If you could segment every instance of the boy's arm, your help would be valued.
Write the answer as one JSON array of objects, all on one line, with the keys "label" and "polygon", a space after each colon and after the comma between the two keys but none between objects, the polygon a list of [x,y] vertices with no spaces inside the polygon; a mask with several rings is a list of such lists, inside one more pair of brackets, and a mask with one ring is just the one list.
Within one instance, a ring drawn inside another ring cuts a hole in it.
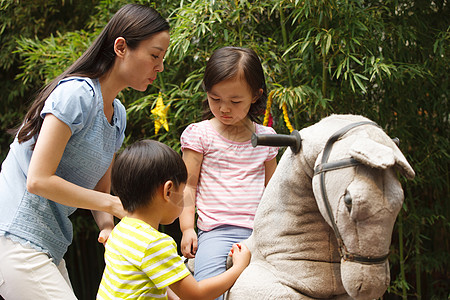
[{"label": "boy's arm", "polygon": [[222,274],[197,282],[194,277],[190,275],[177,282],[173,283],[170,287],[181,299],[193,299],[197,300],[202,299],[214,299],[226,292],[231,287],[242,272],[249,264],[251,256],[249,249],[244,244],[234,244],[232,250],[233,266]]},{"label": "boy's arm", "polygon": [[180,300],[180,298],[172,291],[170,287],[169,288],[168,286],[167,291],[168,300]]},{"label": "boy's arm", "polygon": [[194,258],[197,250],[197,235],[195,231],[195,203],[198,180],[203,159],[203,154],[189,149],[183,149],[183,157],[188,173],[188,177],[184,193],[184,208],[179,218],[180,224],[180,229],[183,234],[180,247],[183,255],[187,258]]}]

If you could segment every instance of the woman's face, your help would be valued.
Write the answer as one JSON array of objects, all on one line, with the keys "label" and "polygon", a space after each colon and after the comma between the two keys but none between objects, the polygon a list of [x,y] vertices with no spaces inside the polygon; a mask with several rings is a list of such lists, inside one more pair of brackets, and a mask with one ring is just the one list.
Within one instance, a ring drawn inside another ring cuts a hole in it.
[{"label": "woman's face", "polygon": [[162,31],[151,36],[150,38],[139,43],[138,47],[134,49],[127,47],[123,59],[121,76],[127,86],[139,91],[145,91],[150,83],[151,85],[156,78],[158,72],[162,72],[164,69],[163,61],[170,41],[169,31]]}]

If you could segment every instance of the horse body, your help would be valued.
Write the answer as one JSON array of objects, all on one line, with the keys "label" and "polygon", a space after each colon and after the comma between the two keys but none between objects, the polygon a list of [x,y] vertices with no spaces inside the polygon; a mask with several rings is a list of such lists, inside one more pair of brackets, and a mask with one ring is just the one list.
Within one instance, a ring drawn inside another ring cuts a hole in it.
[{"label": "horse body", "polygon": [[[252,253],[252,261],[227,294],[228,299],[310,299],[315,298],[350,299],[367,299],[380,297],[385,291],[390,281],[388,260],[373,264],[367,264],[341,259],[338,242],[320,192],[320,177],[314,173],[314,168],[319,164],[328,138],[337,130],[351,123],[367,119],[359,116],[347,115],[334,115],[300,131],[302,146],[300,152],[294,153],[289,149],[284,153],[272,178],[267,186],[256,214],[253,233],[246,242]],[[409,178],[415,174],[397,147],[381,129],[372,125],[364,125],[353,129],[340,138],[333,146],[329,161],[352,157],[362,164],[326,172],[325,181],[326,190],[335,222],[348,252],[366,257],[379,257],[388,253],[393,225],[403,200],[403,192],[393,166],[400,166]],[[344,199],[346,195],[351,196],[351,205],[346,205]]]}]

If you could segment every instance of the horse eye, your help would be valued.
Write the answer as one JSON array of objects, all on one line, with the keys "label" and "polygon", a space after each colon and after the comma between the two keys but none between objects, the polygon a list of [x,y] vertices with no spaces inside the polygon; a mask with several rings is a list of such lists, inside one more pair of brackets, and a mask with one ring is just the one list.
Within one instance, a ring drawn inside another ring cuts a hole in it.
[{"label": "horse eye", "polygon": [[352,201],[351,194],[347,191],[344,197],[344,203],[347,208],[349,213],[351,212],[352,205]]}]

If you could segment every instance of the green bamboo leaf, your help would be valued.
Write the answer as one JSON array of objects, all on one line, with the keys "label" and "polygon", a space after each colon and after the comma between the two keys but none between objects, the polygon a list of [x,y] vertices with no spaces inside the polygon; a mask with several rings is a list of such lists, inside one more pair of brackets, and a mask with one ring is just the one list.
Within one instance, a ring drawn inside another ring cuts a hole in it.
[{"label": "green bamboo leaf", "polygon": [[361,46],[361,42],[357,39],[355,38],[353,36],[351,40],[357,44],[357,45]]},{"label": "green bamboo leaf", "polygon": [[357,76],[361,74],[354,74],[355,76],[353,78],[357,84],[363,92],[366,92],[366,88],[361,81],[359,76]]},{"label": "green bamboo leaf", "polygon": [[363,63],[358,59],[354,56],[353,55],[349,55],[350,58],[352,58],[352,60],[356,62],[360,65],[363,65]]},{"label": "green bamboo leaf", "polygon": [[380,64],[380,68],[386,73],[387,73],[390,77],[391,73],[388,66],[384,64]]},{"label": "green bamboo leaf", "polygon": [[283,58],[293,49],[297,47],[299,43],[297,42],[294,43],[283,53],[282,58]]},{"label": "green bamboo leaf", "polygon": [[343,63],[342,63],[338,65],[336,72],[336,78],[338,79],[340,77],[343,66]]},{"label": "green bamboo leaf", "polygon": [[354,76],[358,77],[364,80],[368,80],[366,81],[370,80],[365,76],[361,74],[357,73],[355,73]]},{"label": "green bamboo leaf", "polygon": [[309,39],[308,41],[307,39],[304,43],[303,41],[303,44],[301,48],[300,53],[303,53],[310,43]]},{"label": "green bamboo leaf", "polygon": [[331,46],[332,37],[331,34],[327,34],[327,39],[325,51],[325,54],[328,54],[329,50]]},{"label": "green bamboo leaf", "polygon": [[323,34],[323,32],[320,32],[316,35],[315,40],[315,45],[318,45],[320,41]]},{"label": "green bamboo leaf", "polygon": [[350,85],[353,92],[355,92],[355,87],[353,81],[353,76],[350,75],[348,78],[349,78]]}]

